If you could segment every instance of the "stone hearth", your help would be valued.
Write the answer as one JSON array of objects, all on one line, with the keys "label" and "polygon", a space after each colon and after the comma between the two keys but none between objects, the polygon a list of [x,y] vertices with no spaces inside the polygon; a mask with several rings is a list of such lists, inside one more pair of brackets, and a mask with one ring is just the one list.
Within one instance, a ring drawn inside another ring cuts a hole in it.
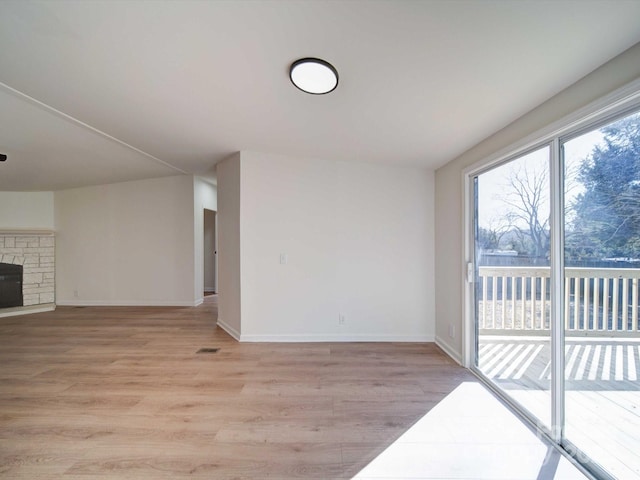
[{"label": "stone hearth", "polygon": [[53,304],[55,300],[55,238],[53,232],[0,232],[0,263],[4,263],[23,266],[23,303],[24,307],[48,304]]}]

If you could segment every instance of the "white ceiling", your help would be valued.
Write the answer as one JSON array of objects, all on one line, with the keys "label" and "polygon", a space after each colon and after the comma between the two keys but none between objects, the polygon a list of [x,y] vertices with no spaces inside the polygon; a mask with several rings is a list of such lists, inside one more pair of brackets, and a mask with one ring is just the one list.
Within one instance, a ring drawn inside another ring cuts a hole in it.
[{"label": "white ceiling", "polygon": [[[185,173],[201,174],[211,169],[217,161],[240,149],[319,158],[439,167],[563,89],[640,40],[640,0],[573,1],[482,0],[382,1],[73,1],[37,2],[4,0],[0,2],[0,86],[0,153],[8,153],[9,161],[0,164],[0,190],[48,190]],[[289,84],[288,67],[295,59],[315,55],[331,62],[341,74],[338,89],[326,96],[308,96]]]}]

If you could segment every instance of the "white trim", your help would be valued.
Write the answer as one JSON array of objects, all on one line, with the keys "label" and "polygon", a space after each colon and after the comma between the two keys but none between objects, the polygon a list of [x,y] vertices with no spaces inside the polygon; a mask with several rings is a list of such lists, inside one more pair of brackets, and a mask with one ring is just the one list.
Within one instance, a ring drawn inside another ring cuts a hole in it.
[{"label": "white trim", "polygon": [[270,342],[282,343],[297,342],[301,343],[316,342],[397,342],[420,343],[434,343],[436,338],[432,335],[400,335],[368,334],[286,334],[282,335],[274,334],[268,334],[248,335],[244,334],[240,336],[240,342]]},{"label": "white trim", "polygon": [[56,308],[56,303],[51,303],[49,304],[45,304],[30,306],[18,307],[14,307],[0,310],[0,318],[21,315],[54,311]]},{"label": "white trim", "polygon": [[76,300],[74,301],[57,301],[57,305],[62,306],[123,306],[174,307],[195,307],[201,304],[203,300],[189,301],[173,301],[151,300],[127,300],[123,301],[115,300]]},{"label": "white trim", "polygon": [[552,123],[484,158],[463,169],[463,176],[473,176],[493,167],[501,162],[513,157],[544,143],[550,143],[553,137],[561,137],[587,126],[604,116],[615,114],[633,106],[640,101],[640,77],[630,83]]},{"label": "white trim", "polygon": [[466,368],[470,368],[475,357],[475,334],[474,336],[475,324],[474,312],[475,304],[475,283],[469,283],[468,278],[467,265],[471,262],[474,266],[474,276],[476,271],[475,250],[474,246],[475,240],[472,224],[475,214],[475,200],[471,194],[472,188],[471,182],[472,176],[468,174],[463,176],[463,212],[462,216],[463,226],[462,230],[464,237],[463,236],[462,249],[463,267],[465,271],[462,276],[462,291],[463,311],[462,326],[460,334],[462,339],[462,347],[463,351],[459,355],[461,361],[460,364]]},{"label": "white trim", "polygon": [[219,317],[217,320],[217,326],[221,327],[223,330],[236,340],[240,341],[241,336],[239,331],[227,324],[222,320]]},{"label": "white trim", "polygon": [[463,364],[462,358],[455,350],[455,348],[450,345],[446,342],[440,337],[436,335],[435,340],[436,345],[440,348],[450,357],[457,363],[462,366]]},{"label": "white trim", "polygon": [[46,229],[0,229],[0,236],[48,236],[55,236],[55,231]]}]

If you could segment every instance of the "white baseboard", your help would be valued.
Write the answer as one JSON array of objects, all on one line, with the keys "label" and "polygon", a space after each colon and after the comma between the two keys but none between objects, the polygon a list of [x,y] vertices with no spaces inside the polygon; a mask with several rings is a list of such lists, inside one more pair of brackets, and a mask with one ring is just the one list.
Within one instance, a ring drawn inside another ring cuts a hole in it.
[{"label": "white baseboard", "polygon": [[439,347],[458,364],[462,366],[462,359],[460,354],[456,352],[454,348],[446,342],[440,337],[436,336],[435,341],[436,345]]},{"label": "white baseboard", "polygon": [[240,341],[241,336],[239,332],[234,328],[227,324],[222,320],[219,317],[217,320],[217,325],[227,332],[230,336],[232,336],[235,340]]},{"label": "white baseboard", "polygon": [[5,309],[0,310],[0,318],[4,317],[8,317],[27,314],[40,313],[54,311],[56,307],[56,303],[50,303],[48,304],[43,304],[30,306],[18,307],[13,307]]},{"label": "white baseboard", "polygon": [[214,287],[205,287],[204,290],[205,293],[216,293],[216,291]]},{"label": "white baseboard", "polygon": [[319,342],[393,342],[426,343],[434,342],[435,338],[430,335],[395,335],[373,334],[296,334],[280,335],[276,334],[258,335],[249,335],[244,334],[240,335],[240,342],[260,342],[283,343],[289,343],[294,342],[298,343]]},{"label": "white baseboard", "polygon": [[139,306],[143,307],[145,306],[154,307],[158,306],[175,307],[195,307],[201,304],[204,300],[200,299],[195,301],[173,301],[151,300],[137,300],[133,301],[129,300],[125,300],[121,301],[117,300],[78,300],[66,301],[58,301],[56,305],[63,306]]}]

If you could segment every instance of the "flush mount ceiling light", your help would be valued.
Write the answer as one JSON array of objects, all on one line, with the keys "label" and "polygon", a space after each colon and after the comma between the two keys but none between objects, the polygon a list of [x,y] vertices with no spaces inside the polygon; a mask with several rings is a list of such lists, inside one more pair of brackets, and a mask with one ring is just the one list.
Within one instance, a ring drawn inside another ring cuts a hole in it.
[{"label": "flush mount ceiling light", "polygon": [[292,83],[299,89],[307,93],[317,95],[325,94],[334,90],[338,84],[338,72],[331,64],[323,60],[316,58],[305,58],[295,61],[290,68],[290,78]]}]

